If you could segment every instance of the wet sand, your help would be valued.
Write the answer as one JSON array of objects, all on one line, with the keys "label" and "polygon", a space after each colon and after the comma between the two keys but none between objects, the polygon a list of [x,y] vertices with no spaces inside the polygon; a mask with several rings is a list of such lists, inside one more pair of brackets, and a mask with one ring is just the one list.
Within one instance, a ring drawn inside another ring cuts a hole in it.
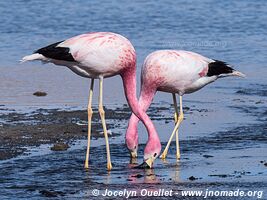
[{"label": "wet sand", "polygon": [[[87,110],[79,111],[64,111],[56,109],[39,109],[30,113],[18,113],[8,109],[4,111],[9,113],[0,115],[3,122],[0,127],[0,144],[1,148],[0,155],[0,160],[3,160],[15,157],[24,153],[30,147],[36,147],[45,144],[63,143],[70,144],[79,139],[86,139],[87,135]],[[130,111],[126,105],[120,111],[116,110],[116,115],[114,110],[109,109],[105,109],[107,122],[114,120],[129,119]],[[101,123],[99,123],[98,111],[94,110],[92,122],[92,139],[104,137],[100,132],[102,131]],[[119,122],[114,124],[109,124],[109,129],[114,129],[121,125]],[[119,133],[113,133],[111,137],[115,137]]]}]

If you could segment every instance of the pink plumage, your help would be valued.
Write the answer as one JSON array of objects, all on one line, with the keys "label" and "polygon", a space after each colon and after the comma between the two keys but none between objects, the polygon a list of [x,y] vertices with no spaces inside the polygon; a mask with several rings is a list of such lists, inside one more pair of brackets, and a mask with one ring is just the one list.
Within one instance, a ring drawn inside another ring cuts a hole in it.
[{"label": "pink plumage", "polygon": [[[91,78],[99,78],[99,76],[108,77],[113,76],[118,74],[124,70],[131,67],[135,68],[136,57],[135,50],[128,39],[118,34],[107,32],[99,32],[95,33],[90,33],[79,35],[58,43],[50,48],[45,47],[41,49],[37,50],[35,54],[29,56],[25,56],[21,61],[34,60],[40,60],[46,62],[51,62],[57,65],[62,65],[66,66],[72,70],[72,71],[81,76]],[[74,60],[61,58],[64,56],[67,56],[68,53]],[[58,49],[58,52],[55,51]],[[51,54],[56,53],[53,55]],[[30,58],[35,57],[32,59]]]},{"label": "pink plumage", "polygon": [[[159,50],[148,55],[144,62],[141,77],[141,91],[139,100],[139,104],[144,111],[146,111],[150,105],[157,91],[172,93],[174,97],[174,101],[176,102],[175,94],[180,94],[180,120],[178,117],[177,122],[181,123],[183,117],[182,106],[182,95],[194,92],[221,77],[230,76],[245,76],[240,72],[236,71],[224,62],[210,59],[199,54],[193,52],[178,50]],[[126,142],[127,146],[130,151],[132,156],[137,157],[138,137],[137,127],[139,119],[133,114],[131,116],[126,134]],[[160,150],[160,144],[156,144],[157,140],[154,140],[153,136],[149,135],[148,143],[145,148],[144,160],[146,161],[150,159],[149,163],[150,167],[153,162],[159,154]],[[165,158],[167,153],[168,146],[163,153],[163,158]],[[177,125],[177,131],[179,126]],[[170,143],[172,136],[169,141]]]},{"label": "pink plumage", "polygon": [[87,78],[91,78],[91,85],[89,94],[88,109],[88,144],[85,164],[85,168],[89,168],[88,167],[91,127],[92,110],[91,106],[94,83],[94,79],[100,79],[99,106],[99,111],[104,131],[107,150],[107,167],[109,171],[112,167],[111,164],[108,140],[105,119],[105,115],[102,102],[103,78],[119,75],[121,76],[123,81],[125,94],[128,102],[132,110],[144,123],[148,131],[157,138],[157,134],[152,122],[143,110],[139,107],[136,95],[136,57],[135,50],[129,40],[119,34],[107,32],[98,32],[94,33],[90,33],[79,35],[63,41],[55,43],[37,50],[34,54],[22,58],[22,62],[27,61],[39,60],[45,62],[49,62],[67,67],[77,74]]}]

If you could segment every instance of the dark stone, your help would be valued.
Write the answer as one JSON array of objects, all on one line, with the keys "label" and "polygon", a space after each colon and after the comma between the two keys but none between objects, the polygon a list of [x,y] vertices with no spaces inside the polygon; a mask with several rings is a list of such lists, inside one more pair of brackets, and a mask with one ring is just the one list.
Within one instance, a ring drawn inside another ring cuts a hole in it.
[{"label": "dark stone", "polygon": [[68,149],[69,148],[71,147],[67,144],[63,143],[57,143],[52,146],[54,147],[49,148],[53,151],[64,151]]},{"label": "dark stone", "polygon": [[42,190],[40,191],[39,192],[39,193],[46,197],[57,197],[58,195],[58,193],[54,191]]},{"label": "dark stone", "polygon": [[193,177],[195,176],[190,176],[188,179],[191,181],[197,180],[199,178]]},{"label": "dark stone", "polygon": [[209,155],[203,155],[204,158],[210,158],[215,156]]},{"label": "dark stone", "polygon": [[229,176],[230,175],[223,174],[220,174],[216,175],[208,175],[212,177],[216,177],[225,178]]},{"label": "dark stone", "polygon": [[140,174],[136,174],[138,175],[134,175],[131,177],[141,178],[144,176]]},{"label": "dark stone", "polygon": [[33,93],[33,95],[40,97],[42,96],[46,96],[48,94],[45,92],[39,91],[35,91],[37,92]]}]

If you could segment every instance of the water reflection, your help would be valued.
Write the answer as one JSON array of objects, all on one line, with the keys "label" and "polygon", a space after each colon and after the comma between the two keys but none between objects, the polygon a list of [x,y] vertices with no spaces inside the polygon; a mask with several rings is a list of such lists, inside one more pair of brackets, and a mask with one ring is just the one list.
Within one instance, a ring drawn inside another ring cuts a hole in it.
[{"label": "water reflection", "polygon": [[153,168],[151,169],[147,169],[145,170],[144,183],[154,184],[156,183],[160,183],[160,181],[156,175],[154,170]]}]

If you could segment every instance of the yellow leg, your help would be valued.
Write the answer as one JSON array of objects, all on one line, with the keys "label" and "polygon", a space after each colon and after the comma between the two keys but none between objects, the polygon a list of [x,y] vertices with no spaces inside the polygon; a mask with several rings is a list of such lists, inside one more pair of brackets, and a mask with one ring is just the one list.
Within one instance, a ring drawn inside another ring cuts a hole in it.
[{"label": "yellow leg", "polygon": [[[178,111],[176,96],[176,95],[175,93],[171,94],[173,95],[173,99],[175,112],[174,118],[175,120],[175,124],[177,123],[179,114]],[[178,130],[177,128],[176,135],[176,156],[177,160],[180,159],[180,153],[179,138]]]},{"label": "yellow leg", "polygon": [[106,126],[105,117],[105,112],[103,108],[103,77],[100,77],[99,84],[99,88],[100,92],[99,93],[99,113],[101,118],[104,134],[106,143],[107,159],[107,169],[110,170],[112,169],[111,159],[110,158],[110,154],[108,138],[107,130]]},{"label": "yellow leg", "polygon": [[171,142],[174,136],[174,135],[178,129],[180,125],[183,120],[184,117],[182,105],[182,96],[180,96],[180,115],[178,116],[178,120],[173,131],[169,140],[166,147],[165,148],[161,156],[162,159],[165,159],[169,148]]},{"label": "yellow leg", "polygon": [[89,93],[89,97],[87,110],[88,114],[88,134],[87,149],[85,163],[84,167],[87,168],[88,168],[89,164],[88,165],[89,161],[90,145],[91,128],[91,121],[93,112],[92,109],[92,99],[94,83],[94,79],[92,77],[91,82],[91,84]]}]

